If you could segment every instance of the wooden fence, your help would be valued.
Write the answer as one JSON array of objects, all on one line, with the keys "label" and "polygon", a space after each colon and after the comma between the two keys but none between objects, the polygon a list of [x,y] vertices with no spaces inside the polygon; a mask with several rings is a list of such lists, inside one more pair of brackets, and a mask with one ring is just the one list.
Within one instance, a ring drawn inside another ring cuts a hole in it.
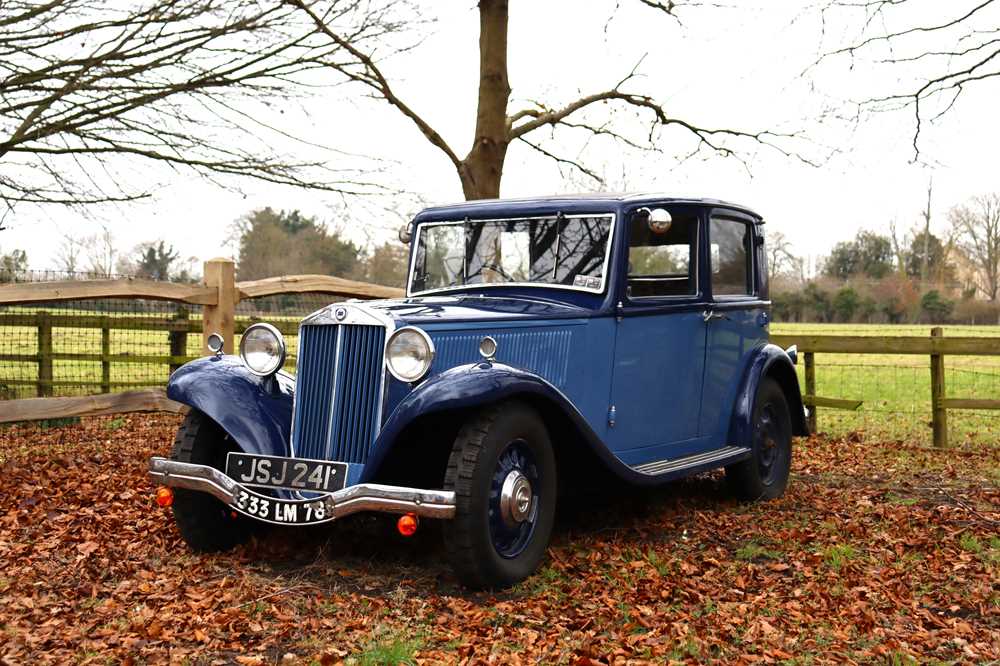
[{"label": "wooden fence", "polygon": [[[167,409],[180,410],[155,391],[136,391],[113,398],[51,398],[55,385],[93,386],[105,394],[120,388],[135,388],[149,383],[112,381],[112,364],[160,364],[175,368],[195,357],[188,355],[188,335],[202,333],[201,354],[209,353],[205,344],[208,335],[216,331],[224,337],[226,353],[233,353],[235,334],[242,333],[253,320],[236,316],[236,305],[243,299],[289,294],[322,293],[334,297],[366,299],[402,297],[403,290],[319,275],[290,276],[235,283],[233,262],[217,258],[204,264],[204,284],[184,285],[131,279],[25,283],[0,285],[0,306],[107,298],[131,298],[173,301],[203,306],[202,317],[191,317],[182,308],[175,316],[114,316],[49,313],[0,313],[0,326],[32,327],[37,331],[37,353],[0,354],[0,361],[37,363],[37,380],[11,380],[7,383],[37,386],[37,399],[0,401],[0,422],[73,415]],[[862,401],[816,395],[816,354],[853,354],[922,355],[930,358],[931,421],[935,446],[947,446],[949,409],[1000,410],[1000,399],[977,399],[947,396],[945,383],[944,356],[1000,356],[1000,338],[968,337],[944,337],[940,327],[927,336],[772,335],[772,341],[784,347],[796,345],[804,361],[804,403],[810,407],[810,419],[815,429],[817,409],[859,409]],[[111,332],[115,330],[163,331],[168,335],[168,355],[111,354]],[[100,329],[101,352],[87,353],[54,352],[53,328]],[[54,362],[61,360],[88,361],[101,364],[100,380],[61,382],[54,378]],[[298,322],[276,321],[275,325],[285,334],[296,334]]]},{"label": "wooden fence", "polygon": [[[289,294],[320,293],[333,297],[364,299],[400,297],[403,290],[322,275],[287,276],[247,282],[236,282],[233,262],[227,259],[214,259],[205,263],[203,285],[186,285],[135,279],[91,280],[0,284],[0,305],[23,305],[111,298],[161,300],[202,306],[202,317],[191,317],[182,309],[174,316],[115,316],[43,312],[27,313],[0,313],[0,326],[30,327],[37,331],[37,353],[0,354],[0,361],[37,363],[37,379],[5,380],[9,385],[35,385],[38,398],[0,402],[0,422],[130,411],[179,410],[179,406],[170,405],[160,391],[134,391],[111,398],[84,397],[52,398],[54,386],[92,386],[107,394],[114,389],[148,386],[148,382],[112,381],[112,364],[162,364],[174,369],[194,358],[187,353],[189,334],[202,335],[201,354],[208,354],[207,337],[212,333],[223,335],[225,353],[235,353],[235,334],[242,333],[254,320],[236,317],[236,306],[243,299]],[[115,330],[161,331],[168,335],[169,355],[111,354],[111,333]],[[54,352],[53,335],[54,328],[67,328],[100,330],[101,348],[99,353]],[[92,381],[58,381],[54,375],[54,362],[62,360],[100,362],[101,379]],[[298,322],[277,322],[276,326],[285,334],[295,334]]]},{"label": "wooden fence", "polygon": [[944,356],[948,355],[971,356],[1000,356],[1000,338],[976,337],[944,337],[942,327],[932,328],[930,337],[914,336],[849,336],[800,334],[792,335],[771,335],[772,342],[786,348],[794,344],[803,357],[804,372],[803,401],[810,409],[810,429],[816,431],[817,408],[858,409],[862,401],[816,396],[815,353],[842,354],[920,355],[929,357],[931,416],[934,446],[943,447],[948,446],[948,409],[985,410],[1000,410],[1000,399],[977,399],[946,396]]}]

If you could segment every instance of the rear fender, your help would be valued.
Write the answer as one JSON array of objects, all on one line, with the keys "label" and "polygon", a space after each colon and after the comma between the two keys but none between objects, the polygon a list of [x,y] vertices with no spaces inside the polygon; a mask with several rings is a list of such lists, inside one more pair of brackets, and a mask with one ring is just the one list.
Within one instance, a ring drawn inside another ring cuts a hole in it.
[{"label": "rear fender", "polygon": [[803,404],[796,372],[791,359],[785,351],[776,345],[768,344],[759,348],[755,353],[745,372],[741,386],[736,399],[727,443],[731,445],[752,447],[752,419],[756,397],[760,383],[766,377],[770,377],[776,381],[783,390],[790,412],[793,435],[807,436],[809,432],[803,408]]},{"label": "rear fender", "polygon": [[169,398],[203,412],[227,432],[245,453],[278,456],[290,456],[290,435],[294,389],[294,379],[281,372],[265,379],[250,373],[240,358],[233,356],[219,356],[199,359],[184,365],[172,374],[167,386],[167,394]]}]

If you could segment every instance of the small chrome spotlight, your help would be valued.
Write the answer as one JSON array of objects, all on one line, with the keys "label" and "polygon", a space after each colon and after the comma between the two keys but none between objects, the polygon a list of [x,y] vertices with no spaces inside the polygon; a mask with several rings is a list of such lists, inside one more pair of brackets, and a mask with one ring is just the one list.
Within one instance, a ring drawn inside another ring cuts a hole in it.
[{"label": "small chrome spotlight", "polygon": [[223,354],[224,344],[224,338],[218,333],[211,333],[206,342],[206,346],[210,351],[218,356]]},{"label": "small chrome spotlight", "polygon": [[491,362],[495,360],[498,347],[496,340],[490,336],[486,336],[481,341],[479,345],[479,352],[484,359]]}]

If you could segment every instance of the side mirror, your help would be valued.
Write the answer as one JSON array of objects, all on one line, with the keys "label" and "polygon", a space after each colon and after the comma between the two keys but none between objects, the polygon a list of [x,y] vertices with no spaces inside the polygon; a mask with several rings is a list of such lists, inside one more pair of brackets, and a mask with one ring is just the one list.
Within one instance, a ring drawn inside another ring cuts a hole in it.
[{"label": "side mirror", "polygon": [[652,209],[646,208],[641,208],[635,213],[639,216],[645,217],[650,231],[655,234],[664,234],[671,228],[672,222],[672,216],[665,208],[656,208]]},{"label": "side mirror", "polygon": [[398,233],[398,237],[401,243],[408,246],[412,239],[413,231],[413,223],[411,222],[404,225],[399,229]]}]

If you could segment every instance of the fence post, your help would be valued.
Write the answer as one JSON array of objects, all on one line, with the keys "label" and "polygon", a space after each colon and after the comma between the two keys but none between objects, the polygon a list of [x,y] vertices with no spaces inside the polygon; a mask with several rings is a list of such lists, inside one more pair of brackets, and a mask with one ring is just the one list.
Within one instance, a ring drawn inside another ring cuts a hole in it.
[{"label": "fence post", "polygon": [[[804,352],[805,383],[806,395],[816,397],[815,365],[813,352]],[[809,407],[808,426],[811,433],[817,433],[817,407],[813,405]]]},{"label": "fence post", "polygon": [[204,306],[203,315],[203,339],[202,354],[210,354],[207,345],[208,337],[213,333],[218,333],[224,338],[224,353],[234,354],[234,332],[235,306],[238,299],[235,284],[235,273],[233,260],[224,258],[215,258],[204,263],[204,282],[206,286],[217,288],[218,292],[217,304]]},{"label": "fence post", "polygon": [[[188,320],[189,314],[186,308],[180,307],[174,319],[178,322],[183,323],[184,327],[171,330],[168,333],[168,337],[171,357],[183,356],[187,356]],[[180,367],[180,363],[171,362],[169,368],[171,374]]]},{"label": "fence post", "polygon": [[111,338],[110,319],[107,315],[101,318],[101,350],[102,358],[101,365],[102,369],[101,388],[102,393],[111,393],[111,363],[110,359],[111,347]]},{"label": "fence post", "polygon": [[[947,411],[944,405],[945,393],[945,367],[943,354],[931,354],[930,360],[931,382],[932,417],[933,443],[934,447],[948,447]],[[931,338],[939,338],[943,336],[943,328],[936,327],[931,330]]]},{"label": "fence post", "polygon": [[48,312],[42,311],[37,314],[38,360],[38,379],[37,396],[42,397],[51,396],[53,388],[52,384],[53,378],[52,344],[52,328]]}]

